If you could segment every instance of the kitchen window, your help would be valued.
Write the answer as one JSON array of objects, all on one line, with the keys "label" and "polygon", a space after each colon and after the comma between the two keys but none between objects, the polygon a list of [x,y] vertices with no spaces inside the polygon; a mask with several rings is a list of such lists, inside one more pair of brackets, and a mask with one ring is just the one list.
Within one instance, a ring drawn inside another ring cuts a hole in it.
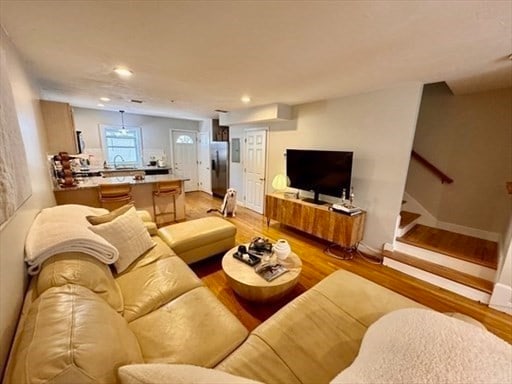
[{"label": "kitchen window", "polygon": [[100,125],[105,160],[109,166],[140,166],[142,163],[142,159],[141,155],[142,151],[141,138],[141,131],[139,127],[117,127]]}]

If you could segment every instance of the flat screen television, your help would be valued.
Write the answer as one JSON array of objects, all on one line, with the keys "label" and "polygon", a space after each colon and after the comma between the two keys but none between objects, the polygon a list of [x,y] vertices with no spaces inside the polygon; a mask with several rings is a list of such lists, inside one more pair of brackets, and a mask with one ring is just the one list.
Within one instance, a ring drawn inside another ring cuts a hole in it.
[{"label": "flat screen television", "polygon": [[313,192],[314,198],[304,200],[319,204],[324,203],[319,200],[319,195],[322,194],[341,198],[343,189],[345,189],[347,194],[347,199],[350,192],[352,168],[353,152],[345,151],[335,151],[292,149],[286,149],[286,169],[287,175],[290,180],[290,187]]}]

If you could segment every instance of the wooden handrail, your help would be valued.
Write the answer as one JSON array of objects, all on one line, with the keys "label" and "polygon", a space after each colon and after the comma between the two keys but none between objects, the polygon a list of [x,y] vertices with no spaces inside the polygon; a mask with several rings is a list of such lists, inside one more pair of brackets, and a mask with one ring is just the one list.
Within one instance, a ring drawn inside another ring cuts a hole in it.
[{"label": "wooden handrail", "polygon": [[451,184],[454,180],[445,174],[441,171],[435,166],[423,157],[416,152],[417,151],[412,150],[411,153],[411,157],[415,159],[420,163],[423,165],[439,178],[440,178],[442,184],[446,183]]}]

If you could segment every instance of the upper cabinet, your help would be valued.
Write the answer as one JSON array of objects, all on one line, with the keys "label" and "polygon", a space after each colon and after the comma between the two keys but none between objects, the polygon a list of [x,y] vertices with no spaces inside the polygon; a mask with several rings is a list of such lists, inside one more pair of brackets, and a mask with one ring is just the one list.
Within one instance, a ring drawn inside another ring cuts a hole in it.
[{"label": "upper cabinet", "polygon": [[213,119],[212,122],[212,141],[229,141],[229,128],[230,127],[226,126],[219,125],[219,120],[217,119]]},{"label": "upper cabinet", "polygon": [[77,153],[77,141],[72,111],[71,106],[67,103],[42,100],[40,102],[47,138],[48,153],[53,154],[61,152],[68,152],[69,154],[73,154]]}]

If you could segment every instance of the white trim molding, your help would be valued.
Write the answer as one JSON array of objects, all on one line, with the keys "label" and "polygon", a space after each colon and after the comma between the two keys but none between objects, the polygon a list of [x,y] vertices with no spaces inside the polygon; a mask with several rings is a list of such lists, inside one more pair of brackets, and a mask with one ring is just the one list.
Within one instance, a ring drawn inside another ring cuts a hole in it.
[{"label": "white trim molding", "polygon": [[445,278],[423,270],[400,262],[386,257],[385,256],[382,264],[396,270],[400,271],[406,274],[435,285],[468,298],[484,304],[488,304],[491,296],[487,293],[467,286]]},{"label": "white trim molding", "polygon": [[405,243],[397,242],[394,250],[413,256],[420,259],[456,270],[473,276],[482,278],[486,280],[494,282],[496,278],[496,270],[487,267],[439,253]]},{"label": "white trim molding", "polygon": [[499,233],[484,230],[452,223],[441,221],[436,218],[432,214],[407,192],[404,192],[403,199],[408,202],[402,205],[402,210],[404,210],[417,213],[421,215],[417,220],[417,223],[442,229],[461,234],[480,238],[491,241],[499,242],[501,237]]},{"label": "white trim molding", "polygon": [[499,311],[504,312],[512,316],[512,287],[499,283],[495,284],[493,292],[490,299],[489,306],[490,307]]}]

